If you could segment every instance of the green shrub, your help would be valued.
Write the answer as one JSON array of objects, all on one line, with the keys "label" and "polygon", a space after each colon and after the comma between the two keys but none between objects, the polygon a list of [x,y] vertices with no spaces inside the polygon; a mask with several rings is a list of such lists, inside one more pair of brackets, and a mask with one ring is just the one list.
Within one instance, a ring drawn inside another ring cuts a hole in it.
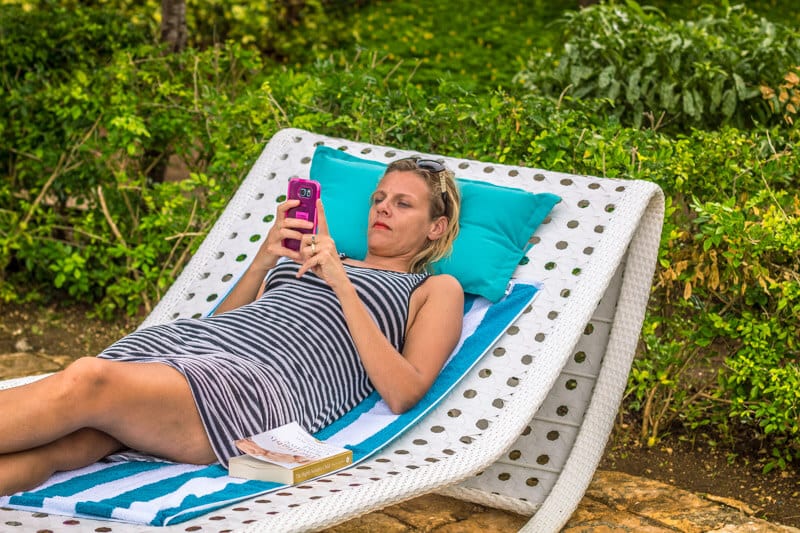
[{"label": "green shrub", "polygon": [[725,370],[720,373],[720,391],[732,401],[727,414],[744,426],[755,426],[772,453],[766,469],[800,457],[800,368],[796,365],[800,354],[800,281],[797,275],[800,270],[800,196],[766,188],[737,205],[732,201],[699,203],[694,206],[698,215],[696,240],[702,244],[693,267],[687,269],[689,283],[701,284],[703,293],[715,292],[720,303],[708,315],[720,338],[726,339],[731,349],[725,360]]},{"label": "green shrub", "polygon": [[[4,48],[3,71],[18,73],[8,79],[0,99],[7,144],[0,145],[0,169],[6,177],[0,201],[0,294],[5,300],[49,298],[94,302],[105,317],[120,310],[133,313],[150,307],[177,273],[208,228],[256,153],[259,125],[272,113],[273,105],[258,89],[263,65],[258,55],[236,46],[165,56],[159,48],[144,44],[118,46],[113,41],[99,59],[82,50],[57,69],[22,64],[9,52],[18,48],[36,48],[36,35],[54,35],[61,25],[54,25],[50,33],[32,31],[31,42]],[[183,182],[164,181],[164,170],[172,157],[189,164],[193,177]],[[91,12],[60,12],[64,27],[82,31],[78,23],[90,26]],[[39,24],[41,13],[31,12],[25,22]]]},{"label": "green shrub", "polygon": [[564,45],[560,51],[532,58],[517,79],[529,90],[556,97],[565,92],[577,98],[596,98],[606,100],[599,110],[634,126],[665,127],[686,131],[690,127],[714,128],[726,124],[747,128],[756,123],[774,123],[778,117],[761,101],[759,87],[763,84],[774,84],[783,78],[789,68],[800,62],[800,35],[797,31],[758,16],[741,5],[718,8],[704,7],[699,18],[691,20],[668,20],[657,10],[641,6],[630,0],[626,4],[606,3],[566,14],[563,21]]},{"label": "green shrub", "polygon": [[[800,333],[800,280],[796,277],[800,264],[800,197],[796,194],[800,163],[791,147],[796,141],[796,130],[786,138],[778,131],[744,133],[730,131],[695,133],[696,139],[669,164],[697,178],[695,188],[689,183],[672,193],[675,210],[666,220],[655,293],[645,328],[643,356],[635,361],[630,384],[630,408],[643,415],[643,441],[652,442],[679,422],[690,432],[702,428],[733,444],[747,442],[755,435],[763,448],[772,452],[765,460],[766,470],[800,457],[800,436],[797,424],[800,408],[797,383],[798,337]],[[736,165],[718,165],[709,184],[702,181],[703,174],[692,172],[692,165],[724,160],[735,157]],[[720,188],[715,192],[705,187],[719,179]]]},{"label": "green shrub", "polygon": [[276,60],[295,64],[300,61],[308,61],[352,40],[352,30],[344,23],[345,15],[353,12],[367,1],[321,0],[282,0],[267,2],[249,2],[241,0],[213,0],[189,5],[187,9],[187,21],[193,46],[203,48],[229,40],[238,42],[244,46],[252,46]]},{"label": "green shrub", "polygon": [[[800,14],[792,1],[782,0],[760,0],[745,2],[748,9],[769,20],[776,21],[791,27],[797,27],[800,22]],[[641,4],[655,7],[662,11],[670,18],[685,18],[703,8],[709,4],[708,0],[643,0]]]},{"label": "green shrub", "polygon": [[[352,40],[353,36],[346,22],[346,15],[356,11],[368,0],[274,0],[266,2],[249,2],[242,0],[208,0],[203,2],[188,2],[186,6],[187,45],[196,49],[205,49],[232,41],[265,54],[265,59],[291,63],[311,60],[316,55],[324,53]],[[161,1],[155,0],[0,0],[0,4],[51,17],[53,9],[75,12],[109,13],[123,22],[136,24],[150,43],[160,40]],[[107,31],[115,26],[108,26],[102,31]]]}]

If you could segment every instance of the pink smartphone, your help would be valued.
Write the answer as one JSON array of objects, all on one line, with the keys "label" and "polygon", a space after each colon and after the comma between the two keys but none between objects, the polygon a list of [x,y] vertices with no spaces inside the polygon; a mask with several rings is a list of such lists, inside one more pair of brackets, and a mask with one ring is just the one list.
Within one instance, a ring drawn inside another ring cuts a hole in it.
[{"label": "pink smartphone", "polygon": [[[299,230],[303,233],[315,233],[317,228],[317,216],[316,201],[320,198],[321,188],[320,184],[316,181],[294,177],[289,180],[287,199],[295,199],[300,200],[300,204],[296,207],[290,209],[287,213],[287,217],[298,218],[312,221],[314,225],[312,229],[304,230]],[[299,249],[300,241],[296,239],[284,239],[283,245],[287,248],[297,251]]]}]

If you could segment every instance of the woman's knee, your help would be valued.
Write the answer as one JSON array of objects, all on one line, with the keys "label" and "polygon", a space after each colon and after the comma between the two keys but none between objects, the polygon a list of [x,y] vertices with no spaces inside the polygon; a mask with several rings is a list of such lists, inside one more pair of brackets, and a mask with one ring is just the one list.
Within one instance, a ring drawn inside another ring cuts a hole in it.
[{"label": "woman's knee", "polygon": [[113,390],[114,373],[113,362],[95,357],[83,357],[76,360],[64,369],[60,375],[60,386],[57,393],[62,401],[82,402],[88,399],[96,399],[102,396],[105,391]]}]

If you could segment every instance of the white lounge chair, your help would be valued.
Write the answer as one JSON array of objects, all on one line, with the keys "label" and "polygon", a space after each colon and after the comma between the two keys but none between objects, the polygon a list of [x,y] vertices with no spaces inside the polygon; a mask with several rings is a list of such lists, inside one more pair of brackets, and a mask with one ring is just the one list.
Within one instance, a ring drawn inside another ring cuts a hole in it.
[{"label": "white lounge chair", "polygon": [[[297,129],[284,129],[271,139],[242,185],[187,267],[143,325],[148,325],[206,313],[229,288],[245,265],[237,260],[243,253],[251,257],[260,243],[249,240],[265,224],[261,218],[274,207],[290,176],[308,176],[314,147],[321,143],[364,158],[387,162],[407,155],[427,155],[442,160],[460,176],[538,192],[552,192],[563,198],[535,234],[527,263],[518,267],[516,277],[541,281],[543,287],[534,304],[443,402],[410,431],[381,452],[352,469],[307,484],[233,505],[173,526],[155,527],[0,509],[0,524],[13,525],[13,531],[75,531],[76,520],[88,531],[187,531],[299,531],[318,530],[431,491],[532,516],[524,531],[558,531],[573,513],[595,472],[618,410],[639,336],[652,281],[663,219],[663,194],[655,184],[640,181],[597,178],[427,154],[328,137]],[[1,381],[0,388],[22,384],[38,377]]]}]

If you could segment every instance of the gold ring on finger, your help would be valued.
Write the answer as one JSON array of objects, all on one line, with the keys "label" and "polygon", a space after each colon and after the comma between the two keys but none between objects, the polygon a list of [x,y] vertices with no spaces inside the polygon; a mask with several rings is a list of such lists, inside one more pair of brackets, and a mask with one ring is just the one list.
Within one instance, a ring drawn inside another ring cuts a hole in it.
[{"label": "gold ring on finger", "polygon": [[316,254],[316,249],[314,241],[313,243],[313,239],[312,237],[311,248],[311,254],[314,255]]}]

